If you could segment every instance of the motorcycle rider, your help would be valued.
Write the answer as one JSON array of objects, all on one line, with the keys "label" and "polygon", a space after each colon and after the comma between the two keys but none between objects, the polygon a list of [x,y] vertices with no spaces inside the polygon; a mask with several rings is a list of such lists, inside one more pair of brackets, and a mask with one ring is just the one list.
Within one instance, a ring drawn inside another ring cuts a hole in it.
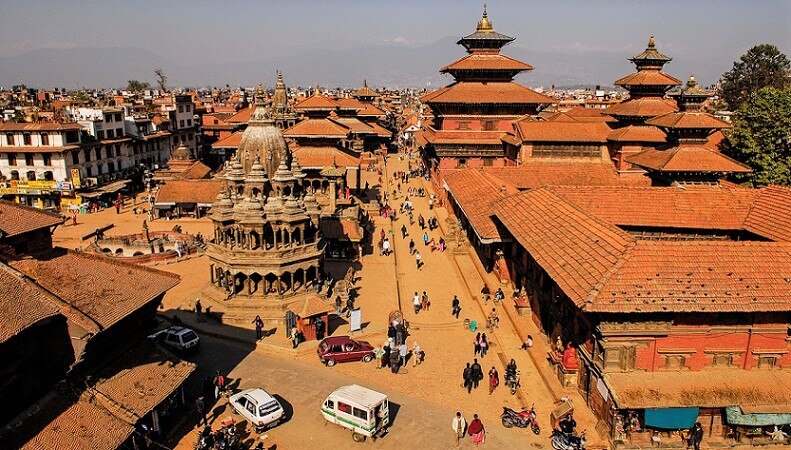
[{"label": "motorcycle rider", "polygon": [[573,414],[568,414],[562,418],[559,422],[559,427],[562,432],[568,435],[573,435],[576,428],[576,422],[573,417]]}]

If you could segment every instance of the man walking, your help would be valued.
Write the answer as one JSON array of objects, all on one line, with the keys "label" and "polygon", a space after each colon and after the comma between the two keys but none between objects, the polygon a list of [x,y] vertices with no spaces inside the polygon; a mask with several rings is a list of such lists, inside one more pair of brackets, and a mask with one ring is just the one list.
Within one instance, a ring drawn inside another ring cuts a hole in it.
[{"label": "man walking", "polygon": [[408,233],[406,225],[402,225],[401,230],[402,234],[402,238],[405,239],[408,235]]},{"label": "man walking", "polygon": [[407,346],[405,342],[403,342],[399,347],[400,366],[406,366],[408,350],[407,352]]},{"label": "man walking", "polygon": [[415,292],[413,299],[413,303],[415,314],[417,314],[420,312],[422,304],[421,299],[417,292]]},{"label": "man walking", "polygon": [[420,270],[422,265],[420,252],[416,250],[415,254],[416,266],[417,270]]},{"label": "man walking", "polygon": [[200,427],[202,421],[204,426],[208,426],[208,423],[206,415],[207,414],[205,402],[203,396],[199,396],[195,402],[195,407],[199,417],[196,427]]},{"label": "man walking", "polygon": [[461,412],[457,412],[452,422],[452,428],[454,432],[454,438],[456,446],[459,446],[461,440],[464,436],[466,425],[466,421],[462,415]]},{"label": "man walking", "polygon": [[463,371],[463,386],[468,390],[468,394],[472,393],[471,392],[472,386],[472,369],[470,365],[470,363],[467,363],[465,368]]},{"label": "man walking", "polygon": [[482,368],[478,362],[476,357],[471,367],[472,385],[473,388],[477,389],[479,385],[479,382],[483,379],[483,375]]},{"label": "man walking", "polygon": [[457,296],[455,294],[454,297],[452,301],[452,315],[457,319],[459,318],[460,310],[461,312],[460,302]]},{"label": "man walking", "polygon": [[196,298],[195,305],[195,310],[197,317],[197,321],[199,322],[203,322],[202,313],[202,305],[200,301],[200,298]]},{"label": "man walking", "polygon": [[415,250],[415,245],[414,240],[410,239],[409,246],[409,251],[411,255],[414,254]]},{"label": "man walking", "polygon": [[413,367],[415,367],[421,363],[422,362],[421,349],[417,342],[414,342],[413,345],[412,353],[413,363]]}]

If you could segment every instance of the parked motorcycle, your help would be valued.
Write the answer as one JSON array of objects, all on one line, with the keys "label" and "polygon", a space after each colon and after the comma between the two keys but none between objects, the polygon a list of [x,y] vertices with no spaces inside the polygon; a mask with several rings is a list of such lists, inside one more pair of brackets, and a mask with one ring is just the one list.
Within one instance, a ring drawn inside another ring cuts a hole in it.
[{"label": "parked motorcycle", "polygon": [[584,450],[586,441],[584,430],[579,437],[572,433],[564,433],[556,429],[552,431],[551,442],[553,449],[558,450]]},{"label": "parked motorcycle", "polygon": [[525,428],[529,427],[534,434],[539,435],[540,433],[540,427],[537,421],[537,415],[533,407],[529,410],[523,409],[520,413],[508,407],[503,407],[503,411],[501,418],[502,423],[506,428],[510,428],[516,426],[520,428]]},{"label": "parked motorcycle", "polygon": [[506,386],[508,386],[512,395],[514,395],[520,386],[521,386],[520,379],[521,372],[517,371],[516,373],[506,373],[505,382]]},{"label": "parked motorcycle", "polygon": [[223,426],[222,428],[215,431],[208,427],[202,431],[195,446],[195,450],[240,450],[244,447],[235,430],[234,426]]}]

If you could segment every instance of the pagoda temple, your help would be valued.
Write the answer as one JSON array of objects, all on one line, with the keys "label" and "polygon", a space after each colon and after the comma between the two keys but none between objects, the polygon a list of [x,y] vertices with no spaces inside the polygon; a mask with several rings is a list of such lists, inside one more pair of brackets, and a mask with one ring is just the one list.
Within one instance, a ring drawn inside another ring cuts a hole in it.
[{"label": "pagoda temple", "polygon": [[433,125],[425,125],[417,137],[418,144],[422,149],[426,165],[431,169],[434,181],[439,183],[443,172],[468,167],[515,165],[516,155],[507,153],[503,139],[508,139],[505,134],[513,131],[512,121],[528,115],[535,115],[545,106],[555,102],[550,98],[512,81],[516,75],[534,69],[530,65],[502,54],[501,49],[515,39],[495,31],[484,5],[484,11],[474,33],[460,39],[457,43],[466,49],[468,55],[440,69],[440,73],[446,73],[454,76],[454,83],[423,96],[420,100],[429,106],[434,116]]},{"label": "pagoda temple", "polygon": [[282,72],[278,69],[277,74],[277,80],[273,96],[271,102],[271,114],[276,127],[281,130],[291,127],[297,122],[297,116],[290,104],[287,90],[283,78]]},{"label": "pagoda temple", "polygon": [[667,135],[668,148],[650,148],[627,158],[626,161],[647,171],[655,185],[672,184],[717,184],[719,179],[729,174],[751,172],[750,168],[724,155],[715,149],[706,146],[711,135],[718,130],[731,127],[727,123],[702,110],[702,105],[712,94],[699,86],[694,77],[690,76],[689,80],[679,92],[670,94],[677,102],[679,111],[666,113],[646,120],[646,125],[660,127]]}]

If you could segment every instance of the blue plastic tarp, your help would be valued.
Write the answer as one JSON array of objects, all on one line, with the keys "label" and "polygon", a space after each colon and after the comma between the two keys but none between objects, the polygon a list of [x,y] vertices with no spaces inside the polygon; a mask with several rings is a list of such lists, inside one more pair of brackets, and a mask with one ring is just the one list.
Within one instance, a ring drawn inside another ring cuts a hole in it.
[{"label": "blue plastic tarp", "polygon": [[653,408],[645,410],[644,418],[646,427],[674,430],[687,429],[691,427],[696,421],[699,415],[699,408],[695,407],[687,408]]},{"label": "blue plastic tarp", "polygon": [[791,424],[791,414],[787,413],[765,413],[743,414],[740,407],[736,406],[726,407],[726,418],[728,423],[732,425],[755,427],[777,425]]}]

